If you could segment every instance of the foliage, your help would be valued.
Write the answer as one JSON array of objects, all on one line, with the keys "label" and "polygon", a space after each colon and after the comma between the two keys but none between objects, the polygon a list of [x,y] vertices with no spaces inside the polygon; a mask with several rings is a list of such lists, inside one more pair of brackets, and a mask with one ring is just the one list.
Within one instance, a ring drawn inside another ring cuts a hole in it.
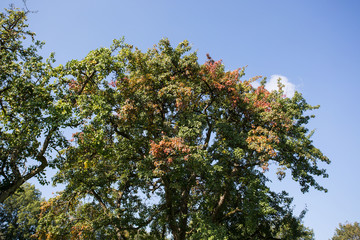
[{"label": "foliage", "polygon": [[333,237],[332,236],[332,240],[359,240],[360,238],[360,224],[357,222],[352,223],[354,224],[349,223],[341,224],[339,224],[339,226],[335,231],[335,233]]},{"label": "foliage", "polygon": [[279,166],[278,177],[282,179],[287,171],[299,183],[304,193],[311,187],[326,191],[315,180],[316,176],[328,177],[325,170],[318,167],[319,162],[329,163],[328,159],[313,145],[306,125],[311,117],[305,114],[318,107],[310,106],[298,92],[291,98],[284,97],[281,82],[278,91],[269,92],[264,87],[266,79],[257,89],[251,84],[260,77],[242,81],[244,68],[226,72],[222,61],[215,61],[210,58],[202,66],[198,63],[196,53],[192,53],[187,40],[172,48],[168,40],[163,38],[157,46],[144,53],[118,40],[111,48],[102,48],[92,51],[82,60],[73,60],[57,69],[59,82],[68,83],[68,87],[64,90],[71,99],[77,118],[82,119],[82,124],[71,140],[72,144],[61,153],[56,161],[59,171],[54,179],[55,183],[65,183],[66,187],[63,193],[45,205],[38,234],[43,239],[54,239],[71,238],[74,231],[79,236],[89,234],[88,239],[97,239],[101,237],[124,239],[135,239],[148,234],[157,239],[164,239],[168,236],[176,239],[305,239],[313,234],[301,225],[301,218],[293,215],[291,204],[292,200],[285,192],[275,193],[268,188],[265,173],[272,163]]},{"label": "foliage", "polygon": [[278,239],[287,239],[292,240],[290,239],[305,240],[313,240],[315,239],[313,230],[310,229],[301,224],[300,219],[292,219],[281,227],[279,232],[277,232],[276,237]]},{"label": "foliage", "polygon": [[67,144],[60,131],[62,127],[69,126],[68,117],[69,119],[68,109],[59,104],[59,97],[56,93],[59,86],[50,82],[53,73],[51,64],[54,60],[52,55],[46,62],[37,52],[44,44],[34,39],[35,34],[27,29],[25,12],[14,9],[9,9],[0,14],[0,137],[0,203],[13,194],[24,182],[33,177],[37,176],[41,183],[46,183],[42,177],[44,169],[51,163],[50,156],[52,150],[64,148]]},{"label": "foliage", "polygon": [[2,233],[5,239],[17,240],[21,240],[30,239],[31,235],[35,233],[37,226],[40,212],[41,194],[39,190],[35,189],[35,187],[29,183],[25,183],[12,195],[4,201],[4,203],[0,204],[0,234]]}]

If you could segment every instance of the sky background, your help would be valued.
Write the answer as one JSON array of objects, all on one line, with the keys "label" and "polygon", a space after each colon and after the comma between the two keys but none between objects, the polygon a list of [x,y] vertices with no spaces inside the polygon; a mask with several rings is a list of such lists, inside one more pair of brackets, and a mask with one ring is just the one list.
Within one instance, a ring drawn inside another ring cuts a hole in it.
[{"label": "sky background", "polygon": [[[198,53],[200,63],[204,63],[207,52],[216,60],[222,59],[227,69],[232,70],[247,65],[245,79],[260,75],[270,77],[276,75],[282,76],[313,105],[321,105],[320,109],[313,112],[316,116],[309,125],[309,129],[316,129],[313,139],[314,143],[333,163],[326,165],[329,175],[329,179],[318,179],[330,192],[325,193],[312,189],[306,194],[301,194],[299,185],[287,178],[284,182],[274,182],[273,187],[277,190],[286,189],[294,199],[296,214],[307,206],[308,212],[304,219],[304,224],[313,229],[317,240],[326,240],[333,236],[335,229],[339,223],[360,221],[359,155],[360,143],[359,82],[360,60],[360,1],[302,0],[236,0],[230,1],[192,0],[173,1],[167,0],[134,0],[130,1],[114,0],[27,0],[28,9],[39,12],[29,15],[30,29],[37,33],[37,39],[47,42],[41,54],[46,56],[55,51],[58,65],[72,59],[82,59],[90,50],[111,45],[113,39],[118,39],[124,36],[126,42],[145,50],[150,48],[162,38],[167,37],[174,46],[186,38]],[[0,0],[0,6],[2,10],[13,2],[16,6],[23,7],[22,0]],[[54,191],[51,186],[39,188],[46,198]]]}]

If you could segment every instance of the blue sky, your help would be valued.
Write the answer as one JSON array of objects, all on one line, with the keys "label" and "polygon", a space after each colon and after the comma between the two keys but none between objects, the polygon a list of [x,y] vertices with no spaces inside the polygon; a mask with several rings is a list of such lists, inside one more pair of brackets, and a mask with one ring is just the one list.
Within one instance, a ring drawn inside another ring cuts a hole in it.
[{"label": "blue sky", "polygon": [[[295,197],[296,211],[300,212],[306,205],[309,210],[304,220],[304,224],[314,229],[316,240],[329,239],[340,222],[360,221],[360,190],[357,185],[360,181],[358,171],[360,142],[359,138],[360,134],[359,92],[360,84],[359,74],[360,66],[360,1],[354,0],[343,1],[319,0],[315,1],[307,0],[290,1],[270,0],[197,1],[134,0],[130,1],[114,0],[101,1],[91,0],[28,0],[28,8],[39,11],[29,16],[30,29],[37,33],[37,39],[47,42],[42,54],[56,53],[57,64],[64,63],[68,60],[82,58],[92,49],[109,46],[113,40],[124,36],[126,41],[144,50],[151,47],[165,36],[175,45],[185,39],[191,42],[194,50],[198,50],[199,62],[203,63],[207,52],[216,60],[221,59],[229,70],[247,66],[246,79],[258,75],[266,76],[279,75],[284,76],[294,85],[296,90],[302,93],[310,104],[322,106],[315,113],[317,117],[311,121],[309,127],[317,130],[313,138],[314,142],[333,162],[327,167],[330,178],[318,180],[330,190],[327,194],[313,190],[306,194],[302,194],[298,185],[290,180],[273,183],[277,190],[286,189]],[[22,7],[22,0],[1,0],[0,5],[2,9],[13,3]],[[49,196],[51,188],[42,188],[44,196]]]}]

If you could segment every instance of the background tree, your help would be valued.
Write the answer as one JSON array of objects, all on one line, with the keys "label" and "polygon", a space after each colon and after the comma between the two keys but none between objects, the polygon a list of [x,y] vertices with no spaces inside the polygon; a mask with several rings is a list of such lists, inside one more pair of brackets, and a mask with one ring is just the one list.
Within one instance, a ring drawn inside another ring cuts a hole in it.
[{"label": "background tree", "polygon": [[35,34],[27,29],[26,20],[26,13],[17,9],[6,9],[0,16],[0,203],[13,194],[24,182],[33,177],[38,177],[41,183],[46,183],[43,178],[44,170],[48,165],[52,165],[51,157],[52,151],[64,148],[68,142],[63,138],[60,130],[71,125],[68,120],[71,113],[71,109],[68,104],[61,103],[60,98],[64,95],[60,94],[61,87],[52,81],[53,71],[51,64],[54,60],[52,56],[46,61],[36,52],[42,47],[43,43],[34,39]]},{"label": "background tree", "polygon": [[[154,48],[144,53],[118,41],[111,49],[103,48],[91,52],[81,61],[74,60],[57,70],[60,82],[68,83],[67,92],[73,104],[73,111],[82,122],[78,132],[73,134],[73,144],[61,152],[57,160],[59,171],[54,179],[56,183],[66,183],[65,191],[53,202],[66,203],[69,215],[75,215],[69,206],[81,204],[94,210],[100,218],[76,218],[68,223],[68,230],[80,223],[94,231],[102,229],[111,229],[118,239],[133,239],[150,227],[150,235],[163,240],[170,234],[173,239],[300,239],[310,232],[301,226],[301,217],[294,216],[291,206],[292,199],[284,192],[276,194],[267,187],[268,179],[265,174],[271,163],[278,166],[278,178],[283,179],[287,171],[299,183],[304,193],[311,187],[326,191],[315,180],[316,176],[328,177],[325,170],[318,167],[319,162],[329,163],[328,159],[313,145],[306,125],[312,116],[305,115],[316,107],[310,106],[298,92],[291,98],[284,97],[281,82],[278,91],[269,92],[264,88],[265,78],[257,89],[250,84],[261,77],[243,81],[244,69],[226,71],[221,61],[215,61],[209,57],[203,66],[198,63],[196,53],[190,52],[189,42],[185,41],[173,48],[165,38]],[[42,219],[47,219],[41,231],[50,231],[59,217],[49,208],[44,213]]]},{"label": "background tree", "polygon": [[32,185],[28,183],[25,183],[12,195],[4,201],[4,203],[0,204],[0,234],[2,233],[4,239],[18,240],[22,240],[29,239],[35,233],[38,223],[40,211],[41,195],[40,191],[38,190]]},{"label": "background tree", "polygon": [[354,224],[349,223],[341,224],[339,224],[339,226],[335,231],[335,233],[333,237],[332,236],[332,240],[359,240],[360,238],[360,224],[357,222],[352,223]]}]

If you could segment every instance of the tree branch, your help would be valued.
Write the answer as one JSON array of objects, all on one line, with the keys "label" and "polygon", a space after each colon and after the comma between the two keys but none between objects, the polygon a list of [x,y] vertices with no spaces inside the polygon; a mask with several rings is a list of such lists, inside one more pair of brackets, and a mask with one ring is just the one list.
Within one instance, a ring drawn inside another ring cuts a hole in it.
[{"label": "tree branch", "polygon": [[210,122],[208,118],[207,117],[208,128],[207,135],[206,133],[206,138],[204,143],[203,150],[205,150],[208,146],[211,136],[211,134],[213,130],[213,126]]},{"label": "tree branch", "polygon": [[110,216],[109,212],[107,207],[100,196],[95,192],[96,191],[92,189],[88,192],[90,192],[100,204],[104,211],[104,212]]},{"label": "tree branch", "polygon": [[12,87],[8,86],[4,88],[5,89],[0,90],[0,94],[4,93],[5,92],[11,88]]},{"label": "tree branch", "polygon": [[83,75],[85,75],[87,79],[86,80],[82,86],[82,87],[78,92],[77,94],[80,95],[81,95],[81,94],[85,88],[89,81],[91,81],[96,72],[97,71],[93,71],[90,76],[88,76],[85,74]]}]

